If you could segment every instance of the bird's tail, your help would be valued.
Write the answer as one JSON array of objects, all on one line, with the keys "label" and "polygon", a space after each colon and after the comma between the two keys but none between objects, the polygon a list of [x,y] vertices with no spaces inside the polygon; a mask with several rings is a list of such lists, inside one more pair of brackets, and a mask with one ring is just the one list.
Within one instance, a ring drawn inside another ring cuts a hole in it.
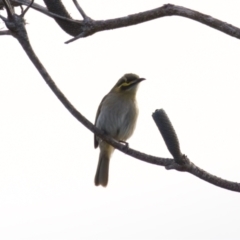
[{"label": "bird's tail", "polygon": [[101,185],[105,187],[107,186],[108,182],[108,180],[109,164],[110,160],[111,152],[107,151],[104,149],[103,149],[100,151],[98,164],[96,173],[95,178],[95,185],[97,186]]}]

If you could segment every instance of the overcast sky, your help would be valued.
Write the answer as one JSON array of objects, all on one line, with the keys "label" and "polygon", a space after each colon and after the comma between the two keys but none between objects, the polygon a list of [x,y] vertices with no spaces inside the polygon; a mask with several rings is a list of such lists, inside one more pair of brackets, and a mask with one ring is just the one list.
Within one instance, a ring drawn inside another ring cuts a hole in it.
[{"label": "overcast sky", "polygon": [[[99,150],[93,147],[93,134],[72,117],[47,86],[16,40],[9,36],[0,36],[1,51],[0,100],[0,239],[48,240],[101,239],[117,240],[130,239],[239,239],[240,205],[240,195],[205,182],[187,173],[182,173],[142,162],[117,151],[112,155],[108,188],[94,187],[94,177],[97,165]],[[148,79],[140,84],[138,99],[140,113],[135,133],[128,141],[132,148],[153,155],[163,157],[171,157],[150,115],[157,109],[163,108],[171,119],[179,138],[182,151],[198,166],[215,175],[228,180],[240,182],[240,158],[239,154],[240,138],[240,112],[239,108],[240,94],[240,40],[231,37],[192,20],[175,16],[166,17],[136,26],[98,33],[67,45],[63,43],[71,38],[58,27],[52,19],[31,9],[26,15],[28,35],[36,53],[56,83],[77,109],[90,120],[94,122],[96,110],[102,98],[123,74],[131,72]],[[94,19],[106,19],[119,17],[158,7],[170,2],[153,0],[144,1],[134,0],[123,1],[97,0],[93,1],[81,0],[80,4],[88,15]],[[190,8],[212,16],[236,26],[240,27],[240,1],[199,1],[176,0],[171,3]],[[79,15],[71,1],[65,1],[73,17],[80,19]],[[4,28],[4,24],[0,22],[0,28]],[[44,4],[40,0],[36,3]]]}]

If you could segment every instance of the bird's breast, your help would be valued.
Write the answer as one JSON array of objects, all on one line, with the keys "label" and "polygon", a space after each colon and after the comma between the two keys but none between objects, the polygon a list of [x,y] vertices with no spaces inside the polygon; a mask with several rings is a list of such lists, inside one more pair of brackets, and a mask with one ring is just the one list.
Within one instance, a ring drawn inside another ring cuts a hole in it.
[{"label": "bird's breast", "polygon": [[135,128],[137,118],[138,114],[138,108],[135,99],[126,99],[122,98],[117,101],[112,101],[110,100],[112,99],[107,97],[103,103],[102,104],[99,115],[96,122],[96,126],[105,132],[105,133],[110,135],[117,140],[119,140],[126,141],[132,134]]}]

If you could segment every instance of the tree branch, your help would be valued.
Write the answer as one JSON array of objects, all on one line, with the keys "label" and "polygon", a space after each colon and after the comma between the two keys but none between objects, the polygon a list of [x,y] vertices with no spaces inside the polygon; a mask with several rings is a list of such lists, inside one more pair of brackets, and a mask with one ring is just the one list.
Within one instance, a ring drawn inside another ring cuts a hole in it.
[{"label": "tree branch", "polygon": [[[81,26],[81,21],[72,19],[69,14],[62,14],[65,16],[61,16],[52,12],[50,12],[47,8],[40,5],[36,3],[33,3],[31,7],[32,8],[52,18],[57,19],[61,19],[65,21],[65,22],[69,22],[69,25],[67,25],[67,29],[63,29],[64,31],[73,36],[75,36],[77,32],[79,32],[80,31],[79,29]],[[23,5],[30,6],[31,3],[30,0],[11,0],[12,5],[15,6],[21,6]],[[73,34],[71,31],[71,24],[73,23],[75,24],[75,28],[77,28],[77,31],[75,29]],[[3,0],[0,0],[0,9],[3,9],[4,3],[3,5]],[[63,13],[61,12],[57,9],[58,13]],[[56,0],[56,4],[57,2],[57,0]]]},{"label": "tree branch", "polygon": [[82,32],[78,35],[65,43],[69,43],[78,39],[79,38],[88,36],[100,31],[110,30],[139,24],[145,22],[159,18],[169,16],[179,16],[188,18],[199,22],[213,28],[225,33],[233,37],[240,39],[240,29],[229,24],[219,20],[212,17],[190,9],[179,6],[176,6],[171,4],[167,4],[163,6],[152,10],[151,10],[135,14],[129,15],[125,17],[113,19],[102,21],[93,21],[95,20],[87,21],[83,21],[83,29],[84,33]]},{"label": "tree branch", "polygon": [[17,15],[13,12],[8,0],[3,0],[7,9],[8,17],[7,19],[1,16],[0,16],[12,34],[19,42],[24,50],[47,84],[62,103],[73,116],[87,128],[115,148],[126,154],[143,161],[153,164],[163,166],[167,169],[174,169],[180,171],[186,171],[214,185],[233,191],[240,192],[240,183],[237,183],[225,180],[206,172],[195,165],[187,158],[187,156],[182,154],[179,145],[179,141],[170,121],[166,114],[163,110],[158,110],[152,115],[163,137],[168,148],[174,157],[174,159],[157,157],[145,154],[130,148],[116,141],[111,137],[106,135],[89,121],[73,106],[56,85],[34,52],[29,41],[25,26],[23,17]]},{"label": "tree branch", "polygon": [[0,31],[0,35],[12,35],[10,31],[8,30],[2,30],[4,31]]},{"label": "tree branch", "polygon": [[[188,18],[213,28],[233,37],[240,39],[240,29],[232,25],[202,13],[180,6],[169,4],[164,5],[161,7],[140,13],[134,14],[119,18],[106,20],[100,20],[96,21],[88,18],[81,20],[74,20],[67,11],[63,4],[61,0],[44,0],[44,4],[45,3],[49,11],[48,11],[43,7],[38,4],[33,4],[32,8],[41,12],[49,16],[54,18],[60,27],[67,33],[75,37],[67,41],[66,43],[69,43],[83,37],[86,37],[98,32],[102,31],[115,29],[134,25],[138,24],[159,18],[170,16],[179,16]],[[26,5],[30,5],[30,0],[12,0],[11,2],[17,5],[22,4]],[[2,1],[4,0],[0,0],[0,10],[3,6]]]}]

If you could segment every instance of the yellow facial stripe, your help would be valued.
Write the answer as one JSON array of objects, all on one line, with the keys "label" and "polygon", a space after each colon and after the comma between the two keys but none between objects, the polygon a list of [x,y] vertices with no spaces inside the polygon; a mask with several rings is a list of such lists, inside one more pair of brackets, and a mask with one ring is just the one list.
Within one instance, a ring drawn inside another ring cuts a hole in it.
[{"label": "yellow facial stripe", "polygon": [[125,82],[120,85],[122,86],[126,86],[124,87],[131,85],[131,83],[130,83]]}]

